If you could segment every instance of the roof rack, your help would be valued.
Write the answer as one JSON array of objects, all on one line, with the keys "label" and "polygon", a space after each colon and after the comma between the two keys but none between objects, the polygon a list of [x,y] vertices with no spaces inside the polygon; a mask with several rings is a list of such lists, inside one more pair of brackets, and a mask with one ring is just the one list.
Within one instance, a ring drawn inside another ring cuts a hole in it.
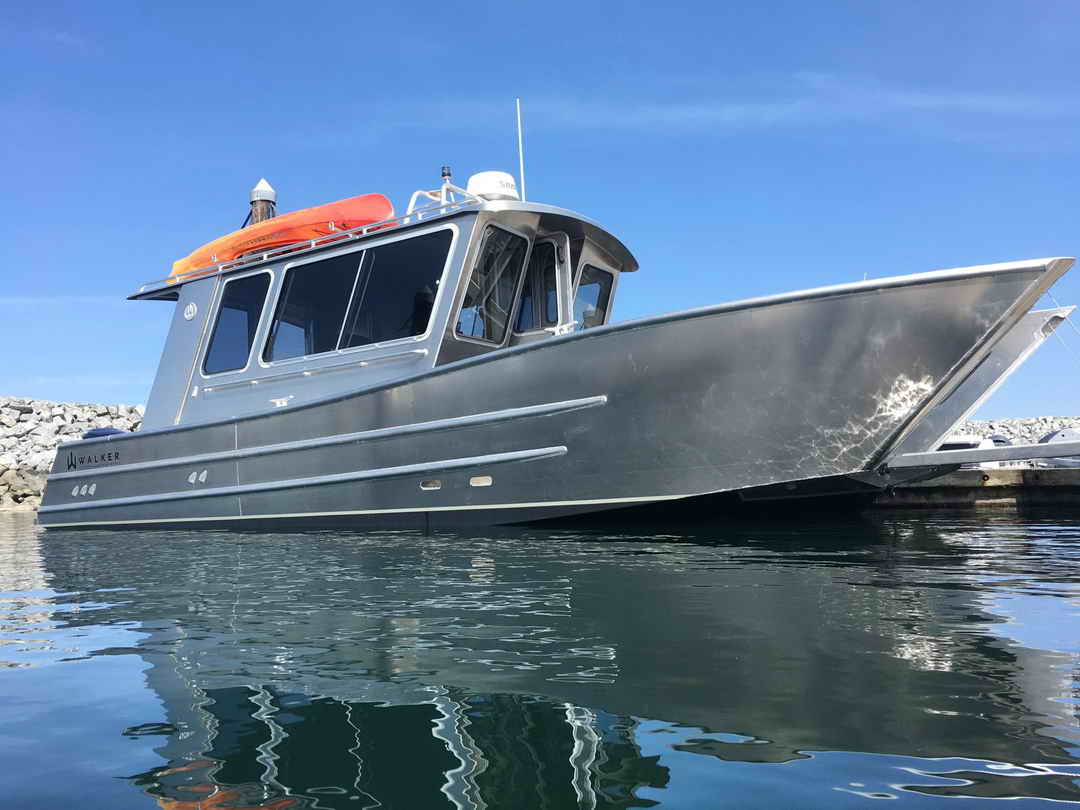
[{"label": "roof rack", "polygon": [[[263,262],[283,255],[309,251],[339,242],[358,239],[375,231],[394,229],[414,224],[432,216],[448,214],[452,211],[481,205],[485,200],[446,183],[439,191],[419,190],[413,194],[406,214],[351,229],[339,231],[314,239],[300,241],[271,250],[248,253],[235,259],[145,283],[139,286],[132,298],[172,287],[199,278],[216,275],[249,265]],[[434,201],[426,205],[416,206],[419,197],[425,197]],[[467,199],[457,200],[447,195],[448,191],[458,193]]]}]

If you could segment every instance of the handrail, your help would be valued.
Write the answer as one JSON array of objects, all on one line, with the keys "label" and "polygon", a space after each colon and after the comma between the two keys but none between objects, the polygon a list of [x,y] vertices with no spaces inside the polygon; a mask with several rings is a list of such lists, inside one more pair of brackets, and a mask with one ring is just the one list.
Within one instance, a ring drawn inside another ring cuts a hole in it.
[{"label": "handrail", "polygon": [[[419,198],[423,197],[433,201],[439,206],[453,205],[458,202],[453,195],[458,194],[475,203],[481,203],[485,201],[476,195],[451,183],[446,179],[439,190],[430,190],[420,189],[414,192],[410,199],[406,214],[407,216],[417,211],[416,203]],[[430,208],[430,205],[423,208]]]},{"label": "handrail", "polygon": [[297,369],[269,375],[205,386],[200,389],[203,393],[211,393],[225,390],[250,387],[291,378],[306,377],[352,368],[365,368],[375,364],[397,360],[419,359],[431,353],[425,348],[369,357],[312,368]]}]

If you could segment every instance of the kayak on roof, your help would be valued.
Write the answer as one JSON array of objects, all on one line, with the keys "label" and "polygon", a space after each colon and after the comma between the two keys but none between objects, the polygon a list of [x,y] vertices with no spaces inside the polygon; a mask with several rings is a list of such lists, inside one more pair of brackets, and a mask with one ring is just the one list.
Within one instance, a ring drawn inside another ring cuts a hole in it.
[{"label": "kayak on roof", "polygon": [[171,277],[184,276],[199,269],[231,261],[248,253],[270,249],[326,236],[336,231],[343,231],[387,220],[394,216],[393,204],[385,195],[374,193],[349,198],[276,216],[222,236],[198,248],[187,256],[174,262]]}]

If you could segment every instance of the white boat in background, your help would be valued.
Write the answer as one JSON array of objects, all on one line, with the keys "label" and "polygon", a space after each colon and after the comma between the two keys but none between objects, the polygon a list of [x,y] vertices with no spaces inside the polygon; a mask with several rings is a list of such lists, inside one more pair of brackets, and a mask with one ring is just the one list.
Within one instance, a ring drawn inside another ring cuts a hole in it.
[{"label": "white boat in background", "polygon": [[[1039,444],[1054,445],[1068,444],[1075,445],[1080,442],[1080,429],[1074,428],[1065,428],[1051,432],[1039,439]],[[1080,467],[1080,456],[1071,456],[1059,455],[1039,460],[1037,466],[1056,468],[1075,468]]]},{"label": "white boat in background", "polygon": [[[943,451],[989,449],[999,446],[990,438],[971,433],[953,433],[948,436],[942,444],[938,446],[937,451]],[[987,462],[962,464],[959,469],[997,469],[1002,463],[995,461],[985,461]]]}]

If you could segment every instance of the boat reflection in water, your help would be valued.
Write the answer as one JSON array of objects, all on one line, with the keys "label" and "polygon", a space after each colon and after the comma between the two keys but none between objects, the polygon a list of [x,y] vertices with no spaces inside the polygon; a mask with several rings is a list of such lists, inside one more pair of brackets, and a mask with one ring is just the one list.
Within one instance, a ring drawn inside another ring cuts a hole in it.
[{"label": "boat reflection in water", "polygon": [[175,759],[168,766],[137,776],[134,781],[169,807],[205,806],[208,795],[228,796],[227,802],[249,807],[517,807],[642,806],[634,792],[641,787],[665,788],[670,772],[653,757],[644,757],[634,738],[635,721],[529,696],[455,694],[452,689],[430,703],[391,706],[241,688],[227,688],[206,693],[205,717],[217,730],[204,755],[196,760]]},{"label": "boat reflection in water", "polygon": [[129,646],[88,649],[87,658],[136,654],[145,662],[143,677],[163,708],[135,726],[103,728],[102,735],[152,736],[162,763],[128,778],[162,807],[356,808],[742,806],[864,806],[868,796],[1080,799],[1076,694],[1078,650],[1067,629],[1080,531],[1039,522],[895,521],[888,517],[815,527],[735,527],[660,537],[507,530],[482,536],[165,534],[132,556],[130,534],[52,532],[38,539],[40,563],[58,600],[51,619],[74,636],[94,638],[95,628],[126,628]]}]

